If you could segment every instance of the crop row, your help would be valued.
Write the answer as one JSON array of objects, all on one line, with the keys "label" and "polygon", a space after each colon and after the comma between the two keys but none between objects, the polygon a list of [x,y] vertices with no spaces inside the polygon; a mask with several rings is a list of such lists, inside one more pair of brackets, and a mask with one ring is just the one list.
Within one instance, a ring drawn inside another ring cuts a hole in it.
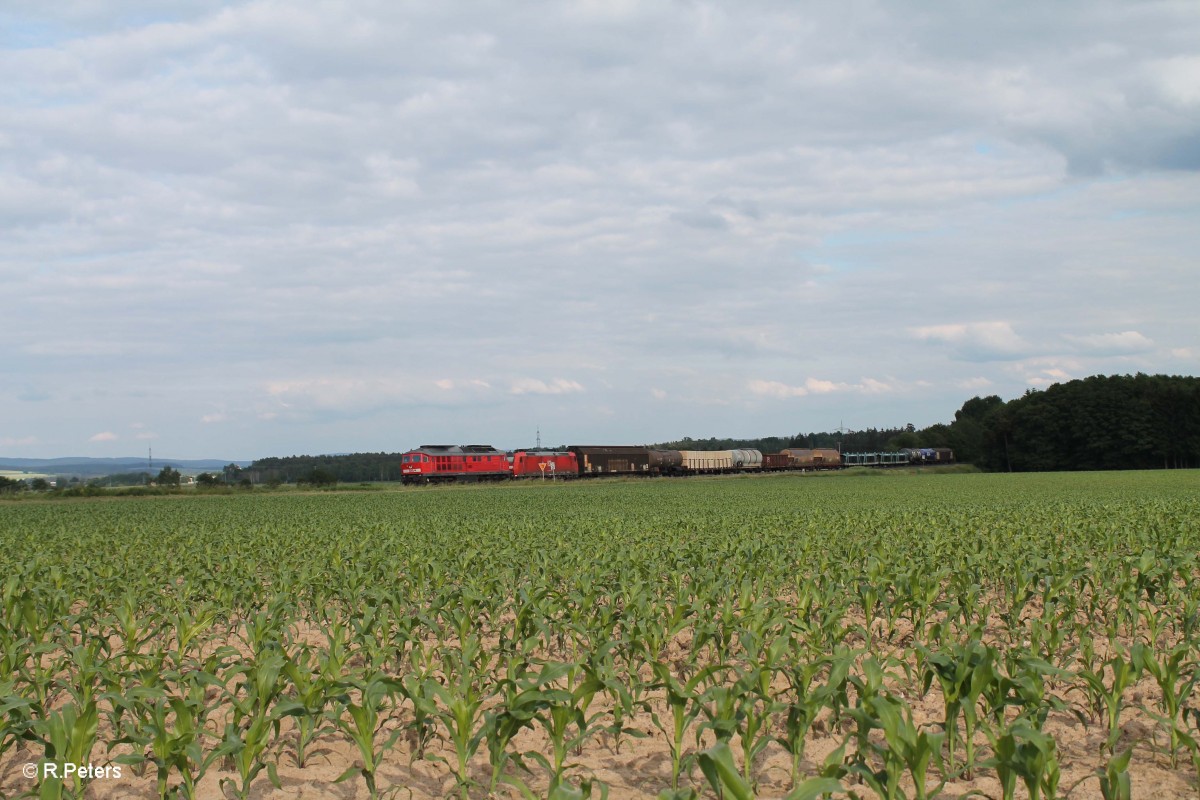
[{"label": "crop row", "polygon": [[[971,790],[1056,798],[1083,784],[1110,797],[1128,796],[1142,761],[1186,788],[1200,764],[1196,692],[1200,592],[1195,488],[1168,473],[1160,476],[945,477],[936,479],[715,481],[399,492],[366,496],[235,497],[14,505],[4,508],[0,633],[0,777],[22,759],[121,764],[166,795],[247,797],[253,785],[311,780],[314,752],[370,796],[402,787],[429,795],[577,796],[621,789],[611,772],[640,769],[639,793],[662,796],[924,796]],[[54,797],[103,791],[83,779],[0,779],[0,791]]]}]

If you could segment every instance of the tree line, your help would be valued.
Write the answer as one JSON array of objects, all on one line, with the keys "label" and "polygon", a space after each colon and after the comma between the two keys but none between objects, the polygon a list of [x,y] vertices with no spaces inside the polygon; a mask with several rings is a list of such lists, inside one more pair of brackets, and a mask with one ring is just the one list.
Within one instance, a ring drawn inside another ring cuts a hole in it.
[{"label": "tree line", "polygon": [[1044,390],[1029,389],[1023,396],[1006,402],[998,396],[972,397],[955,414],[954,421],[917,430],[911,423],[903,427],[803,434],[757,439],[685,439],[652,446],[664,449],[718,450],[749,447],[769,454],[787,448],[834,448],[846,452],[874,452],[913,447],[949,447],[959,461],[991,471],[1055,471],[1200,467],[1200,378],[1139,374],[1091,377],[1053,385]]},{"label": "tree line", "polygon": [[255,484],[276,482],[289,483],[306,482],[318,485],[340,482],[398,481],[401,477],[400,460],[403,454],[379,452],[332,455],[273,457],[255,460],[250,466],[241,471],[242,475],[252,480]]},{"label": "tree line", "polygon": [[1200,378],[1139,374],[1132,376],[1095,376],[1026,392],[1023,396],[1005,403],[997,397],[975,398],[966,404],[949,427],[970,449],[971,460],[982,468],[997,471],[1042,471],[1178,468],[1200,468]]},{"label": "tree line", "polygon": [[[1030,391],[1007,402],[995,395],[968,399],[950,421],[918,430],[913,424],[856,431],[812,432],[752,439],[718,438],[680,440],[649,445],[657,449],[712,450],[750,448],[773,454],[789,447],[839,449],[843,452],[878,452],[910,447],[949,447],[958,461],[992,471],[1096,470],[1200,467],[1200,378],[1141,374],[1130,376],[1095,376]],[[274,482],[363,482],[400,480],[400,453],[378,453],[260,458],[233,479],[250,478],[255,484]]]}]

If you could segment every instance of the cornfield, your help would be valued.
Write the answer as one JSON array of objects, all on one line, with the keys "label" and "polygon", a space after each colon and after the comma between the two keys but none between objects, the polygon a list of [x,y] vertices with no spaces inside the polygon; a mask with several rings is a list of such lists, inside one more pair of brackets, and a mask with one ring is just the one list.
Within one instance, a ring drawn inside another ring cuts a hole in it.
[{"label": "cornfield", "polygon": [[[662,798],[1197,797],[1200,768],[1200,503],[1195,472],[1038,475],[891,475],[868,479],[784,476],[408,489],[371,493],[260,494],[6,503],[0,509],[0,793],[5,797],[363,797]],[[67,774],[24,776],[23,765],[93,765]]]}]

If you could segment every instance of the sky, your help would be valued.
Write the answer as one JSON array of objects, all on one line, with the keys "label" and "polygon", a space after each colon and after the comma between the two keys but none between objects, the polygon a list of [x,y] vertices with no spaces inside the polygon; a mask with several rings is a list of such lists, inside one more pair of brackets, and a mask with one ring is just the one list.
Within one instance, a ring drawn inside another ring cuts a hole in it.
[{"label": "sky", "polygon": [[1186,2],[700,2],[680,1],[503,2],[104,0],[7,0],[0,16],[0,457],[129,456],[236,459],[337,452],[396,452],[427,443],[549,444],[634,444],[690,438],[762,436],[946,422],[971,396],[1008,398],[1089,374],[1200,373],[1200,3]]}]

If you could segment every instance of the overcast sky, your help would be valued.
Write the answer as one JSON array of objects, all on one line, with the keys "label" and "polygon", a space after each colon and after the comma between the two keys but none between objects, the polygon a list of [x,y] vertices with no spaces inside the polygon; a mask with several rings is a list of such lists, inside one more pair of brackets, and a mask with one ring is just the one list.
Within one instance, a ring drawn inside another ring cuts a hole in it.
[{"label": "overcast sky", "polygon": [[0,456],[131,455],[232,458],[351,451],[401,451],[422,443],[532,444],[539,425],[544,443],[627,443],[945,422],[972,395],[1018,396],[1029,389],[1100,373],[1200,374],[1200,3],[1185,2],[616,2],[240,2],[106,0],[54,3],[7,0],[0,12]]}]

